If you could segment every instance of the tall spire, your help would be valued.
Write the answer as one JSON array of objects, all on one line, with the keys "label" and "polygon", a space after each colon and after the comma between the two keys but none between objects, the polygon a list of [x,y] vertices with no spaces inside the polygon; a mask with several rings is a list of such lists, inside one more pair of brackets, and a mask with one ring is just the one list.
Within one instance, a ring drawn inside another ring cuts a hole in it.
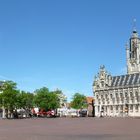
[{"label": "tall spire", "polygon": [[133,33],[134,33],[138,32],[136,30],[136,18],[134,18],[133,21]]},{"label": "tall spire", "polygon": [[132,38],[138,38],[138,33],[136,29],[136,19],[134,17],[133,21],[133,25]]}]

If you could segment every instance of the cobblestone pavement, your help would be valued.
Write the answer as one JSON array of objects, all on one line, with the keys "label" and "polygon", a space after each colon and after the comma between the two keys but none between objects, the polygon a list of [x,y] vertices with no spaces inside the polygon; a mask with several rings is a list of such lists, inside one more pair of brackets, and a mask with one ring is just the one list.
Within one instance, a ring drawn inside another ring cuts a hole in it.
[{"label": "cobblestone pavement", "polygon": [[84,118],[39,118],[29,119],[7,120],[0,120],[0,140],[140,140],[140,119],[138,118],[86,118],[82,117]]}]

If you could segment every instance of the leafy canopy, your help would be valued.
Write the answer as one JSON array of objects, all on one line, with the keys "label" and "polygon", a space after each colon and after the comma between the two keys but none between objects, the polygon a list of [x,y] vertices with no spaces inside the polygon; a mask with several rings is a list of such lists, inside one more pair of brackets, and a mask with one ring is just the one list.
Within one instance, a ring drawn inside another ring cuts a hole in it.
[{"label": "leafy canopy", "polygon": [[48,88],[44,87],[43,88],[36,90],[35,93],[34,102],[36,106],[42,109],[48,110],[51,109],[55,109],[59,107],[59,99],[56,93],[54,92],[50,92]]},{"label": "leafy canopy", "polygon": [[87,107],[86,100],[86,96],[82,94],[78,93],[76,93],[73,95],[73,99],[71,103],[71,107],[77,109],[86,108]]},{"label": "leafy canopy", "polygon": [[3,83],[3,84],[0,89],[1,90],[0,99],[1,103],[0,101],[1,106],[5,107],[7,109],[11,110],[15,108],[16,106],[16,104],[18,92],[16,85],[17,84],[12,81],[6,81],[4,82]]}]

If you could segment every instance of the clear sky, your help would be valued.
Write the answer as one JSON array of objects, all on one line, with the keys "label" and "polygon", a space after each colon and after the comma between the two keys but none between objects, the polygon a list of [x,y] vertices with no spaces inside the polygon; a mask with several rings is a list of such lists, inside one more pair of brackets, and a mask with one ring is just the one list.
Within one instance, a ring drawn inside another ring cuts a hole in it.
[{"label": "clear sky", "polygon": [[0,58],[1,62],[0,69],[0,80],[12,80],[17,82],[19,89],[32,92],[37,89],[45,86],[52,90],[57,88],[61,89],[68,97],[69,101],[75,92],[79,92],[89,96],[93,96],[92,89],[93,78],[98,72],[99,66],[103,64],[105,65],[107,70],[113,75],[125,74],[126,59],[125,54],[125,45],[131,34],[133,27],[133,19],[136,18],[137,22],[136,24],[138,32],[140,32],[140,0],[0,0]]}]

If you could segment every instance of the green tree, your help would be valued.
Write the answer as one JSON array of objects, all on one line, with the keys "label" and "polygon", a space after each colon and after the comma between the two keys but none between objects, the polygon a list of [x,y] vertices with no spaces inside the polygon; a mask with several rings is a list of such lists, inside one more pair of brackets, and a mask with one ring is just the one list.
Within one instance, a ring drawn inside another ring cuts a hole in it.
[{"label": "green tree", "polygon": [[87,107],[86,100],[86,96],[84,96],[84,95],[79,93],[75,93],[73,96],[73,99],[71,103],[71,107],[77,109],[86,108]]},{"label": "green tree", "polygon": [[17,108],[22,108],[26,110],[31,110],[29,109],[33,108],[33,102],[34,94],[27,92],[23,91],[22,90],[18,96],[17,104]]},{"label": "green tree", "polygon": [[61,90],[57,89],[58,90],[52,91],[58,96],[59,100],[60,106],[61,107],[65,106],[67,102],[67,98],[63,93]]},{"label": "green tree", "polygon": [[9,111],[11,115],[12,114],[14,109],[16,108],[17,98],[19,92],[18,91],[16,86],[17,84],[15,82],[11,81],[7,81],[3,82],[3,83],[0,89],[1,90],[0,99],[1,103],[0,101],[1,106],[5,108],[6,110],[6,114],[7,116],[5,117],[8,117],[8,113]]},{"label": "green tree", "polygon": [[25,114],[27,118],[28,116],[29,118],[29,116],[31,113],[31,108],[33,108],[33,101],[34,95],[28,92],[22,91],[18,94],[16,104],[16,106],[17,109],[25,109],[20,111],[21,115]]},{"label": "green tree", "polygon": [[55,92],[50,92],[49,96],[48,97],[48,103],[47,108],[50,109],[56,109],[60,107],[60,100],[58,96]]},{"label": "green tree", "polygon": [[52,92],[50,92],[48,88],[44,87],[43,88],[36,90],[35,93],[34,102],[36,106],[42,109],[47,109],[45,110],[51,109],[55,109],[59,107],[59,99],[56,93]]}]

